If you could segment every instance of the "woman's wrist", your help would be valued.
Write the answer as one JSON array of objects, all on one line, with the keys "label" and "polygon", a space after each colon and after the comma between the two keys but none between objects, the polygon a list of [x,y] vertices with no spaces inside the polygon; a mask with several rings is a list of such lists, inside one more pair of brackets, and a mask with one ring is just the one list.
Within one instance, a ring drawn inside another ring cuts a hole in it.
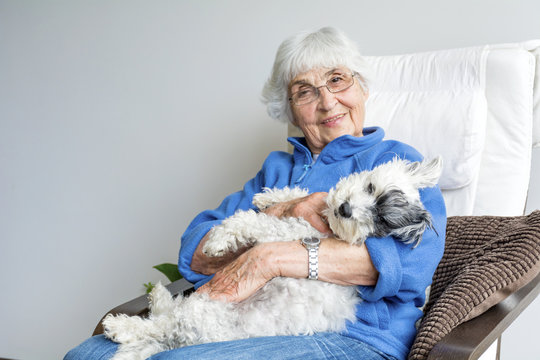
[{"label": "woman's wrist", "polygon": [[[361,246],[352,245],[334,238],[323,238],[321,242],[319,253],[319,280],[325,281],[342,285],[374,285],[378,278],[378,272],[373,265],[365,243]],[[256,246],[251,250],[258,251],[257,255],[263,263],[263,269],[267,270],[268,281],[273,277],[308,278],[308,254],[306,249],[300,241],[263,243]]]},{"label": "woman's wrist", "polygon": [[351,244],[335,238],[328,238],[321,241],[319,256],[319,279],[325,281],[347,286],[352,285],[363,285],[367,286],[376,284],[379,275],[377,270],[373,264],[365,243],[359,246]]},{"label": "woman's wrist", "polygon": [[264,243],[259,245],[264,254],[265,263],[270,269],[270,273],[277,277],[307,278],[308,270],[308,261],[306,249],[302,246],[300,241],[294,241],[292,242],[280,242]]},{"label": "woman's wrist", "polygon": [[[361,246],[352,245],[334,238],[323,238],[319,250],[319,280],[325,281],[342,285],[374,285],[378,277],[378,272],[373,265],[365,244]],[[308,278],[308,252],[300,241],[265,243],[261,250],[265,252],[264,258],[266,266],[270,266],[270,272],[275,276],[298,278]]]}]

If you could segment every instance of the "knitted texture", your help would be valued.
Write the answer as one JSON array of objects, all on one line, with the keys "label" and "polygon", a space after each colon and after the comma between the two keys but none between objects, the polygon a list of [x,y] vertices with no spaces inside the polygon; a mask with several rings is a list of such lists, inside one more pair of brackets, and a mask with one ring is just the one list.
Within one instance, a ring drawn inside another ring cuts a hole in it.
[{"label": "knitted texture", "polygon": [[535,211],[527,216],[510,217],[476,216],[448,217],[445,252],[433,278],[430,297],[425,309],[425,314],[408,358],[417,360],[426,359],[432,348],[456,326],[479,315],[530,281],[540,270],[540,211]]}]

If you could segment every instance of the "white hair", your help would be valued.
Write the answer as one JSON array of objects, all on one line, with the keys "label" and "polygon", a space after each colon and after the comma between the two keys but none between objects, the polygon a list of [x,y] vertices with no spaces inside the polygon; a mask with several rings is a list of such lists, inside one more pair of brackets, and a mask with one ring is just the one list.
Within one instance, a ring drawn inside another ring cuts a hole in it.
[{"label": "white hair", "polygon": [[315,32],[302,32],[287,39],[279,46],[271,73],[263,88],[262,95],[262,101],[267,107],[267,112],[272,118],[292,122],[293,118],[288,99],[288,88],[290,81],[299,74],[318,67],[333,67],[344,66],[356,73],[361,86],[366,90],[369,76],[369,66],[360,53],[355,43],[346,36],[343,32],[331,27],[325,27]]}]

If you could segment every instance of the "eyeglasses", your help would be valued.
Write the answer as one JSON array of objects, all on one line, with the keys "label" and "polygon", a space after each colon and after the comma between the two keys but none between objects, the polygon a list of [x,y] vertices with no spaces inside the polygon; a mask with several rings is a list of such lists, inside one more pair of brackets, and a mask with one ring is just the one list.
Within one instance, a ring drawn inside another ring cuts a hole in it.
[{"label": "eyeglasses", "polygon": [[318,87],[307,84],[302,84],[299,90],[292,94],[289,99],[294,105],[299,106],[308,104],[316,100],[320,97],[320,88],[325,86],[330,93],[337,93],[346,90],[354,84],[354,76],[357,74],[350,74],[346,73],[344,74],[333,74],[325,84]]}]

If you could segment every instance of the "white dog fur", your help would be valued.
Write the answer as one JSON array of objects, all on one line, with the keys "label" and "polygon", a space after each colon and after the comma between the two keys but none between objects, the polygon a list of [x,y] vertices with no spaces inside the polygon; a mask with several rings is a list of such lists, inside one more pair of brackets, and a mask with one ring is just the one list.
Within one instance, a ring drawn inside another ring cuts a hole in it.
[{"label": "white dog fur", "polygon": [[[207,295],[195,293],[187,297],[178,296],[175,300],[162,284],[157,284],[150,295],[150,316],[145,319],[137,316],[109,315],[104,319],[105,335],[120,345],[113,359],[144,359],[162,351],[190,345],[262,336],[311,334],[319,332],[344,330],[347,321],[354,321],[356,304],[362,299],[354,286],[342,286],[321,281],[277,277],[273,279],[251,297],[240,303],[227,303],[210,299]],[[435,186],[441,173],[442,163],[440,157],[430,161],[412,163],[397,159],[379,166],[372,170],[353,174],[339,181],[335,188],[329,191],[325,215],[335,236],[353,245],[361,245],[368,236],[380,237],[390,235],[403,242],[418,244],[424,231],[431,226],[431,216],[422,206],[418,189]],[[297,241],[306,237],[324,237],[302,218],[277,218],[253,210],[239,211],[211,230],[209,239],[202,250],[209,256],[222,256],[243,246],[265,242],[286,241]],[[302,197],[308,194],[306,190],[284,188],[271,190],[267,189],[254,197],[253,202],[260,210],[274,204]]]}]

